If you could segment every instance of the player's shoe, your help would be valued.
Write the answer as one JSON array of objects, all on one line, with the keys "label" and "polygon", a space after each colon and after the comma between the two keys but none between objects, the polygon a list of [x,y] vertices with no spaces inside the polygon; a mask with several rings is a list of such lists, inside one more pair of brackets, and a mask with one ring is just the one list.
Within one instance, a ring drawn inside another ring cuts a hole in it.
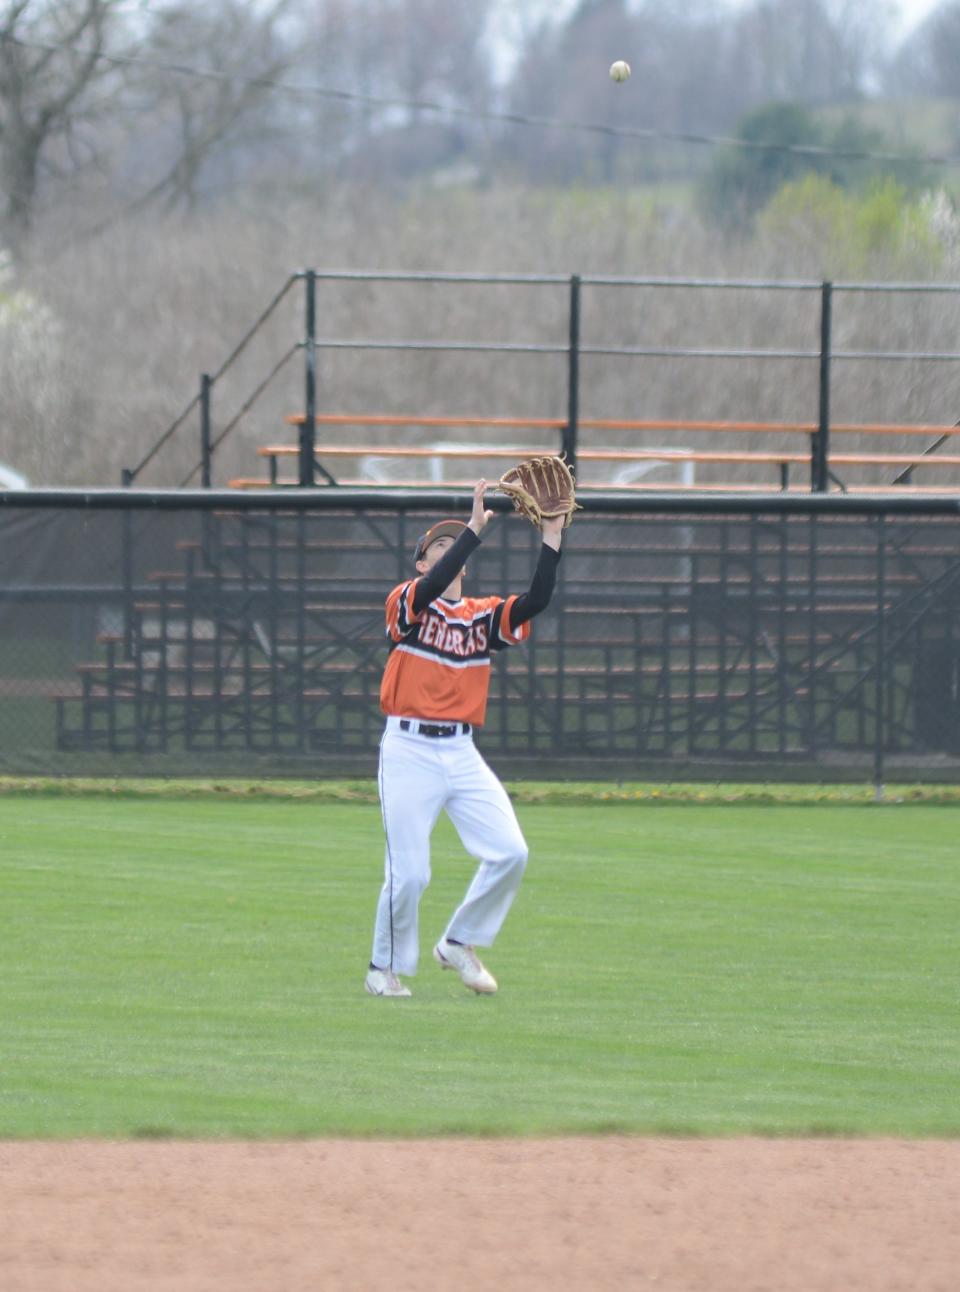
[{"label": "player's shoe", "polygon": [[364,985],[367,993],[375,996],[398,997],[409,997],[413,994],[400,980],[392,970],[386,969],[370,968],[367,974]]},{"label": "player's shoe", "polygon": [[494,994],[498,989],[498,985],[494,977],[483,965],[472,946],[457,944],[442,938],[433,951],[434,958],[442,968],[456,971],[466,987],[479,994]]}]

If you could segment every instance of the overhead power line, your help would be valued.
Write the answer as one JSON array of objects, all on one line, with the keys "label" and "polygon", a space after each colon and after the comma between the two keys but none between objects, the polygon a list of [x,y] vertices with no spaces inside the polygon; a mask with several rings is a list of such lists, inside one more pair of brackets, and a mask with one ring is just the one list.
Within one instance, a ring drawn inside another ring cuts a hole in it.
[{"label": "overhead power line", "polygon": [[88,50],[65,44],[58,45],[0,34],[0,42],[40,51],[54,53],[70,50],[78,55],[123,67],[136,67],[206,81],[262,88],[292,95],[374,107],[436,113],[444,116],[540,129],[585,133],[636,141],[682,143],[700,146],[723,147],[828,159],[873,161],[904,165],[922,164],[944,166],[958,161],[956,157],[926,154],[910,155],[810,144],[766,142],[735,137],[578,121],[519,113],[480,110],[426,100],[384,97],[315,85],[302,85],[267,77],[246,76],[200,68],[180,63]]}]

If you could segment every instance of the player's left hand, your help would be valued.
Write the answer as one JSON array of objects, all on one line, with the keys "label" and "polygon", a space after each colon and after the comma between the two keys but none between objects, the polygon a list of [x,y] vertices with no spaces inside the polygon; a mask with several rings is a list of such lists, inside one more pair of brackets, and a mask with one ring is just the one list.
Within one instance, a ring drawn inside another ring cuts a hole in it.
[{"label": "player's left hand", "polygon": [[493,517],[493,510],[487,510],[484,505],[484,494],[487,487],[487,480],[480,478],[474,487],[472,513],[468,526],[479,536],[482,531]]}]

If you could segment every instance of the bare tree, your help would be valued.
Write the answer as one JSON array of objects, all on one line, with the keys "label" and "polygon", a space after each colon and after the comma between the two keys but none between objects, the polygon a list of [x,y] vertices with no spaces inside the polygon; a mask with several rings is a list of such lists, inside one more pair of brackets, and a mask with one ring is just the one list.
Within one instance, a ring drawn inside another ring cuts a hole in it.
[{"label": "bare tree", "polygon": [[[358,102],[348,107],[323,102],[317,110],[313,136],[320,166],[353,175],[380,177],[417,173],[448,161],[481,138],[483,131],[461,114],[491,108],[494,82],[485,41],[493,0],[324,0],[316,9],[310,29],[311,63],[322,85],[393,103]],[[432,111],[425,104],[438,104],[456,111],[454,116]]]},{"label": "bare tree", "polygon": [[[530,31],[528,47],[519,62],[511,89],[511,109],[534,117],[563,119],[606,125],[650,125],[647,113],[659,101],[654,87],[645,82],[646,57],[656,66],[658,50],[648,29],[646,46],[637,39],[637,29],[622,0],[582,0],[566,23]],[[527,178],[565,183],[578,179],[609,182],[617,168],[618,142],[614,136],[585,136],[576,132],[527,130],[509,135],[506,152]],[[636,67],[633,85],[644,84],[643,100],[629,89],[626,94],[614,88],[607,75],[612,50]]]},{"label": "bare tree", "polygon": [[889,79],[889,89],[893,92],[904,92],[955,99],[960,97],[960,0],[952,0],[937,7],[904,44],[894,61]]},{"label": "bare tree", "polygon": [[14,248],[19,246],[33,221],[43,167],[56,163],[55,150],[59,145],[62,160],[69,166],[77,162],[83,126],[102,111],[104,104],[98,93],[104,82],[116,77],[115,67],[101,59],[115,31],[120,27],[119,0],[8,0],[0,9],[0,179],[4,195],[0,209],[0,236]]},{"label": "bare tree", "polygon": [[736,34],[730,70],[742,94],[747,96],[746,108],[768,101],[798,102],[807,105],[848,101],[862,93],[864,64],[854,33],[852,10],[843,25],[835,18],[826,0],[759,0],[742,13],[733,28]]},{"label": "bare tree", "polygon": [[858,95],[875,93],[888,65],[894,43],[899,7],[898,0],[829,0],[827,11],[841,42],[848,67],[846,79]]},{"label": "bare tree", "polygon": [[[636,128],[652,132],[703,131],[721,120],[724,89],[719,55],[723,24],[704,6],[694,4],[682,10],[662,0],[631,8],[622,0],[583,0],[564,25],[547,27],[533,36],[513,80],[511,100],[515,111],[600,126]],[[684,171],[698,163],[689,151],[669,142],[624,142],[614,134],[530,130],[510,136],[507,151],[527,176],[561,182],[580,181],[608,183],[625,178],[649,180]],[[614,57],[623,57],[632,65],[633,77],[625,87],[614,86],[606,73]]]},{"label": "bare tree", "polygon": [[97,161],[112,195],[128,208],[156,203],[192,208],[206,185],[228,182],[262,165],[269,140],[281,128],[270,109],[273,82],[296,58],[278,29],[295,0],[274,0],[254,7],[239,0],[214,0],[200,7],[176,0],[132,6],[129,0],[0,0],[0,178],[4,194],[0,208],[0,242],[20,249],[36,217],[41,181],[47,176],[75,181],[82,169]]},{"label": "bare tree", "polygon": [[212,172],[229,168],[231,160],[243,171],[243,159],[262,161],[262,148],[281,128],[269,109],[275,81],[296,60],[278,30],[292,0],[278,0],[256,7],[239,0],[217,0],[209,4],[171,3],[157,10],[143,37],[140,62],[130,88],[136,99],[139,127],[134,144],[138,156],[147,153],[147,169],[156,176],[140,200],[160,199],[167,207],[196,207],[204,182],[213,183]]}]

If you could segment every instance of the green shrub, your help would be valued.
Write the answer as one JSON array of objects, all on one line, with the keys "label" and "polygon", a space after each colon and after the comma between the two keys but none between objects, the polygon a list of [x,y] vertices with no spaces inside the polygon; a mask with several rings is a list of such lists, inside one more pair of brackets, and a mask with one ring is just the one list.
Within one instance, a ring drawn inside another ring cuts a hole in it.
[{"label": "green shrub", "polygon": [[817,261],[817,271],[826,277],[875,273],[877,262],[884,262],[891,270],[934,269],[942,264],[945,250],[929,218],[926,205],[910,197],[905,188],[889,177],[874,181],[864,193],[851,192],[823,174],[810,174],[782,186],[767,204],[757,219],[757,230],[761,237],[773,243],[789,243],[793,252],[805,252]]}]

